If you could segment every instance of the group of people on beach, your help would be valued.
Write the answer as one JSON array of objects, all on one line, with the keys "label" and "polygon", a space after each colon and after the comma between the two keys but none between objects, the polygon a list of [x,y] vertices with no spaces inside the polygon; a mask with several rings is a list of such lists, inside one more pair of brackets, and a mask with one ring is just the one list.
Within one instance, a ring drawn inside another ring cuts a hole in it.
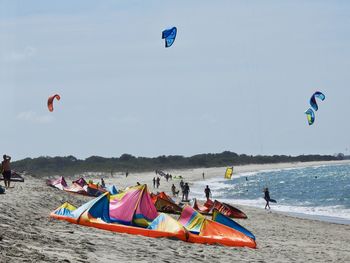
[{"label": "group of people on beach", "polygon": [[[182,199],[181,197],[182,202],[188,202],[189,198],[190,188],[188,183],[184,181],[182,176],[174,177],[176,178],[181,178],[181,180],[179,184],[180,188],[180,190],[177,189],[174,183],[172,184],[171,189],[172,195],[175,197],[179,196],[179,194],[181,189]],[[160,182],[161,178],[159,177],[164,177],[168,183],[169,178],[171,181],[173,178],[171,174],[167,173],[165,173],[159,170],[155,170],[157,177],[153,177],[153,188],[154,188],[158,189],[160,186]],[[264,195],[264,199],[266,202],[265,209],[271,209],[270,204],[270,202],[276,202],[275,200],[270,198],[270,194],[269,190],[266,186],[263,190]],[[205,188],[204,191],[205,197],[207,201],[210,199],[212,194],[208,184]],[[205,178],[205,174],[203,171],[202,175],[203,181]],[[248,177],[245,177],[245,180],[248,181]]]},{"label": "group of people on beach", "polygon": [[[171,189],[172,195],[175,197],[179,195],[180,190],[181,190],[182,196],[181,200],[184,202],[188,202],[189,201],[189,197],[190,189],[189,184],[182,179],[181,180],[179,184],[180,188],[178,191],[174,183],[172,184]],[[157,188],[158,189],[160,185],[160,178],[158,175],[156,179],[156,177],[153,178],[153,188]],[[209,200],[211,195],[211,191],[208,184],[204,190],[204,191],[206,199]],[[166,173],[168,174],[163,175],[164,173],[158,170],[155,171],[157,175],[160,174],[160,175],[165,177],[167,180],[168,182],[168,178],[172,179],[172,178],[171,174]],[[204,178],[204,171],[202,174],[203,180]],[[179,177],[182,178],[182,177],[183,176]]]},{"label": "group of people on beach", "polygon": [[158,178],[154,177],[153,180],[153,188],[157,188],[158,189],[160,185],[160,177],[156,177]]},{"label": "group of people on beach", "polygon": [[188,202],[189,200],[188,198],[190,190],[189,184],[186,181],[186,183],[182,180],[181,179],[179,186],[180,184],[180,186],[182,193],[182,201],[184,202]]},{"label": "group of people on beach", "polygon": [[166,174],[160,170],[155,170],[156,175],[158,175],[163,176],[166,180],[168,183],[169,179],[172,180],[173,178],[171,174],[167,173]]}]

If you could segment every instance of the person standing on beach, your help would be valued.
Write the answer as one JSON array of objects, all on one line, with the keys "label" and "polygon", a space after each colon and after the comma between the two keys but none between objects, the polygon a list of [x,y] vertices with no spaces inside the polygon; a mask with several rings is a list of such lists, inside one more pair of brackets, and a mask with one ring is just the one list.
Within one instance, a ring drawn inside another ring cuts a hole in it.
[{"label": "person standing on beach", "polygon": [[184,184],[183,180],[181,180],[179,184],[182,192],[183,192]]},{"label": "person standing on beach", "polygon": [[190,190],[188,183],[185,183],[183,189],[183,194],[182,201],[184,201],[188,202],[188,197]]},{"label": "person standing on beach", "polygon": [[156,178],[154,176],[153,181],[153,188],[155,188],[156,184]]},{"label": "person standing on beach", "polygon": [[208,185],[207,185],[204,191],[205,193],[205,194],[207,201],[209,200],[211,193],[211,191]]},{"label": "person standing on beach", "polygon": [[203,179],[205,179],[205,175],[203,171],[202,175]]},{"label": "person standing on beach", "polygon": [[105,182],[103,178],[101,178],[101,187],[105,188]]},{"label": "person standing on beach", "polygon": [[127,170],[126,173],[126,179],[128,176],[129,172]]},{"label": "person standing on beach", "polygon": [[11,157],[5,154],[3,155],[2,168],[2,173],[4,180],[5,188],[10,188],[11,172],[10,163]]},{"label": "person standing on beach", "polygon": [[156,182],[157,190],[159,188],[160,184],[160,179],[161,178],[157,177]]},{"label": "person standing on beach", "polygon": [[265,188],[264,189],[264,198],[266,202],[265,208],[266,210],[268,206],[268,209],[271,209],[269,205],[270,197],[269,191],[267,187]]},{"label": "person standing on beach", "polygon": [[171,191],[172,189],[172,193],[174,197],[178,194],[178,191],[176,191],[176,188],[174,184],[172,184]]}]

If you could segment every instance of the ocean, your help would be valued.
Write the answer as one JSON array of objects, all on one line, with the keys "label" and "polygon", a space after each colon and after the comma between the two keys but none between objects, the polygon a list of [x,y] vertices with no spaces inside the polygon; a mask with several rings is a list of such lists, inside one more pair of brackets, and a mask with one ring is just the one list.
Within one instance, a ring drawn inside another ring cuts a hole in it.
[{"label": "ocean", "polygon": [[271,211],[278,211],[287,213],[305,218],[315,219],[337,223],[350,224],[350,164],[344,165],[325,165],[312,167],[280,169],[276,170],[265,170],[247,173],[234,173],[231,180],[220,178],[213,178],[208,180],[196,182],[191,188],[191,197],[195,197],[199,199],[204,199],[204,187],[209,184],[212,194],[212,199],[217,199],[224,202],[264,208],[265,204],[263,189],[268,186],[271,198],[276,200],[278,203],[270,203]]}]

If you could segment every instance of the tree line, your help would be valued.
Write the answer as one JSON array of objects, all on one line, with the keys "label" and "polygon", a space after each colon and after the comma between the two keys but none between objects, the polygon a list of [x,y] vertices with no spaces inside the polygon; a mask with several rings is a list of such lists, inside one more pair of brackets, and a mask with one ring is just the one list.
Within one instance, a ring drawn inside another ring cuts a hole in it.
[{"label": "tree line", "polygon": [[194,155],[189,157],[178,155],[160,156],[151,158],[145,157],[136,157],[130,154],[123,154],[119,157],[111,158],[106,158],[98,156],[93,156],[89,157],[84,160],[78,159],[74,156],[56,157],[52,157],[44,156],[36,158],[26,158],[12,163],[13,168],[17,171],[26,171],[34,176],[47,176],[59,174],[62,175],[72,175],[85,172],[102,172],[109,173],[131,171],[149,171],[159,169],[171,169],[220,167],[253,164],[267,164],[272,163],[295,162],[323,161],[340,160],[344,159],[344,155],[301,155],[297,156],[277,155],[268,156],[268,155],[254,155],[239,154],[229,151],[225,151],[221,153],[211,153]]}]

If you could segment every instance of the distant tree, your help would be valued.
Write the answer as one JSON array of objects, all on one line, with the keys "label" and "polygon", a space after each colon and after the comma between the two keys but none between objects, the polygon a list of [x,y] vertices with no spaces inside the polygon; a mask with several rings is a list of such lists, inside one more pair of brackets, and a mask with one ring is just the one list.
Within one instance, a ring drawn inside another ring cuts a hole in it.
[{"label": "distant tree", "polygon": [[119,159],[121,160],[119,161],[129,161],[137,158],[133,156],[134,155],[128,154],[124,153],[126,154],[122,154]]}]

